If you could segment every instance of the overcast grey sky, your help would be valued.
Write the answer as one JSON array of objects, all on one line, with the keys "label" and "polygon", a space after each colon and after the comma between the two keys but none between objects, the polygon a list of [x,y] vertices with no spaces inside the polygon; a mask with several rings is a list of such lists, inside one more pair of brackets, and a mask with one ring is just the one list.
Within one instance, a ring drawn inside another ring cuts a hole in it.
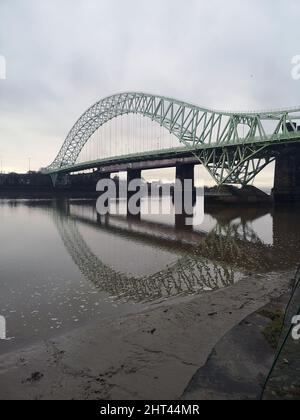
[{"label": "overcast grey sky", "polygon": [[291,78],[291,58],[300,53],[300,4],[299,0],[106,0],[0,0],[0,55],[5,56],[7,63],[7,80],[0,80],[0,156],[3,161],[4,170],[24,171],[28,169],[28,157],[32,157],[32,168],[37,169],[50,163],[53,159],[72,125],[87,107],[105,96],[118,92],[135,90],[166,95],[216,109],[260,109],[300,105],[300,82]]}]

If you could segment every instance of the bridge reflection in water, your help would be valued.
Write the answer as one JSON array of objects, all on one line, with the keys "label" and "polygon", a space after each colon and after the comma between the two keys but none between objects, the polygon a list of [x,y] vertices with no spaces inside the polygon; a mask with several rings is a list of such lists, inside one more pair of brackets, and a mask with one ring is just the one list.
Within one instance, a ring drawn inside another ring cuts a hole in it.
[{"label": "bridge reflection in water", "polygon": [[[267,243],[260,238],[260,233],[254,229],[255,222],[270,214],[266,209],[227,209],[219,210],[213,209],[205,216],[210,218],[210,227],[206,230],[190,230],[190,227],[178,229],[173,226],[149,221],[142,218],[137,219],[118,216],[108,216],[101,218],[97,215],[94,203],[84,201],[80,202],[59,201],[50,209],[59,233],[68,252],[85,278],[100,291],[105,292],[116,301],[149,302],[156,302],[167,298],[217,290],[232,285],[250,274],[263,274],[291,269],[300,262],[300,223],[296,213],[293,217],[290,212],[277,211],[272,214],[273,230],[271,241]],[[154,248],[173,255],[173,259],[153,273],[140,275],[118,267],[118,258],[117,243],[125,240],[126,254],[130,258],[130,247],[134,254],[139,246],[139,257],[147,260],[149,249]],[[114,263],[105,262],[106,237],[110,236],[110,250],[115,248]],[[96,246],[89,246],[91,232],[96,235]]]}]

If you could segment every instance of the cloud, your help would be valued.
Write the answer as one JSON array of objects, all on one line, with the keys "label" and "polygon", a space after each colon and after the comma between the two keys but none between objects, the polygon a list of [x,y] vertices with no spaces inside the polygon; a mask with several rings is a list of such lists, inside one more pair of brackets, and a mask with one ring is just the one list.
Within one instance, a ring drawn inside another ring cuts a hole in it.
[{"label": "cloud", "polygon": [[300,53],[299,38],[299,24],[300,6],[298,0],[287,0],[284,6],[275,0],[233,0],[226,2],[219,0],[153,0],[149,2],[138,0],[58,0],[26,0],[2,0],[0,4],[0,53],[7,59],[7,81],[0,80],[0,155],[9,159],[9,167],[18,170],[27,170],[26,156],[34,156],[32,164],[36,169],[49,163],[54,157],[70,128],[84,110],[99,99],[115,92],[137,90],[166,95],[218,109],[260,109],[299,105],[299,83],[291,78],[291,58]]}]

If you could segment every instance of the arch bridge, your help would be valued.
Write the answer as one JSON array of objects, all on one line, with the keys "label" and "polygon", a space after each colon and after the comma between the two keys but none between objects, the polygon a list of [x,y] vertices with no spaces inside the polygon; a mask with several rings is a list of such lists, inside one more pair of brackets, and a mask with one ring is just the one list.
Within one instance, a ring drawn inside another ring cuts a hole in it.
[{"label": "arch bridge", "polygon": [[[134,171],[136,176],[143,169],[177,166],[178,177],[190,175],[195,164],[203,164],[218,185],[227,184],[248,185],[269,163],[277,161],[275,185],[279,192],[291,192],[300,194],[300,108],[295,108],[257,112],[253,111],[241,112],[215,111],[170,98],[138,92],[116,94],[101,100],[89,108],[78,120],[69,133],[58,154],[49,167],[41,169],[43,173],[51,175],[54,182],[58,174],[72,173],[96,168],[104,174],[123,170]],[[114,120],[119,120],[131,114],[153,121],[175,139],[170,146],[162,135],[157,144],[153,140],[146,144],[140,131],[134,146],[123,147],[130,136],[130,132],[125,141],[117,134],[112,138],[106,135],[101,141],[101,146],[110,149],[110,153],[102,154],[81,160],[79,158],[82,152],[99,131]]]}]

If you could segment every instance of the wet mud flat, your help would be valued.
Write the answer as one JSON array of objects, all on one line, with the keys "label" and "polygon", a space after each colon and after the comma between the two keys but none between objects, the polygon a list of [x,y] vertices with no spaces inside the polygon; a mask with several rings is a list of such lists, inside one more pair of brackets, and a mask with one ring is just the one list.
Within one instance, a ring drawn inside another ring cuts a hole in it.
[{"label": "wet mud flat", "polygon": [[[76,329],[50,340],[42,341],[35,345],[0,356],[0,399],[136,399],[148,399],[153,400],[186,398],[186,392],[194,376],[208,361],[213,350],[223,337],[248,317],[289,291],[294,273],[289,271],[279,273],[270,273],[266,275],[253,275],[232,286],[195,297],[189,297],[169,301],[140,313],[129,315],[116,319],[95,322],[88,327]],[[262,378],[258,374],[254,381],[261,383]]]}]

